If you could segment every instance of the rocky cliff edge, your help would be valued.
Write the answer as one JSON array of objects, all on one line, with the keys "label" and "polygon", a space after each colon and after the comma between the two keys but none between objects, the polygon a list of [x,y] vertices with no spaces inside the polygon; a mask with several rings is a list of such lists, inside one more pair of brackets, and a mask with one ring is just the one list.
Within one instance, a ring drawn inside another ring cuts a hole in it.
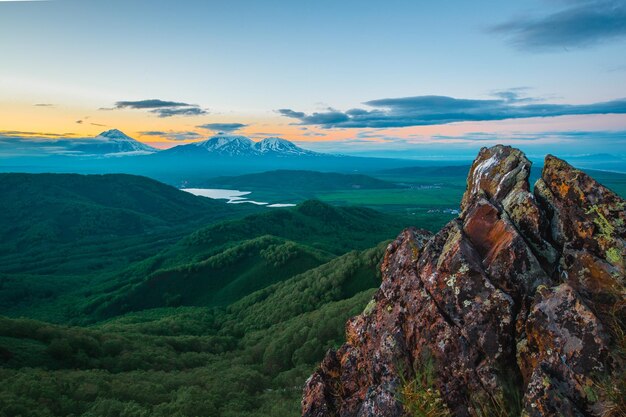
[{"label": "rocky cliff edge", "polygon": [[546,157],[542,174],[531,192],[528,180],[531,164],[521,151],[502,145],[482,149],[470,168],[460,216],[434,235],[414,228],[406,229],[389,245],[382,266],[383,283],[363,312],[346,323],[346,344],[329,352],[313,375],[306,381],[301,410],[304,417],[443,416],[625,416],[626,383],[624,374],[626,293],[624,279],[626,268],[626,204],[621,198],[582,172],[550,154]]}]

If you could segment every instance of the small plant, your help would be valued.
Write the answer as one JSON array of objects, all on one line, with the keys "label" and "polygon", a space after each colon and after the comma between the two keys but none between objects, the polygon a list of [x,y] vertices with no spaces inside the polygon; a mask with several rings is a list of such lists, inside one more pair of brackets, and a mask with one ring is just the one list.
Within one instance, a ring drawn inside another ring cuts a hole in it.
[{"label": "small plant", "polygon": [[521,415],[521,411],[517,409],[517,404],[519,404],[521,409],[521,401],[519,401],[519,396],[515,397],[509,402],[497,397],[491,396],[490,395],[486,401],[472,401],[473,414],[480,417],[512,417]]},{"label": "small plant", "polygon": [[[626,369],[622,366],[615,374],[595,382],[595,387],[599,395],[601,412],[601,417],[626,417]],[[622,300],[615,303],[610,312],[610,318],[608,327],[611,332],[614,342],[613,354],[615,357],[615,363],[624,363],[626,360],[626,331],[623,319],[626,306],[626,301]]]},{"label": "small plant", "polygon": [[417,367],[413,378],[409,380],[403,377],[401,378],[400,399],[406,414],[412,417],[448,417],[453,416],[448,408],[434,382],[434,365],[430,357]]}]

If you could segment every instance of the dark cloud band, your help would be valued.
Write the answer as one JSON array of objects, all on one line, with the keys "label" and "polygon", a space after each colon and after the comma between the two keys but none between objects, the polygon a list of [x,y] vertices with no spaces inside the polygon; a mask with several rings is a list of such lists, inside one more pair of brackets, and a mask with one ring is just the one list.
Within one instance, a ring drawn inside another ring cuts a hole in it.
[{"label": "dark cloud band", "polygon": [[202,137],[199,133],[191,131],[143,131],[138,133],[142,136],[154,136],[166,138],[170,140],[177,141],[181,141],[198,139]]},{"label": "dark cloud band", "polygon": [[150,109],[172,107],[182,107],[195,106],[190,104],[181,102],[167,101],[156,99],[148,99],[150,100],[130,101],[119,101],[115,103],[115,108],[120,109],[124,108],[141,109]]},{"label": "dark cloud band", "polygon": [[156,114],[157,116],[162,118],[176,116],[191,116],[204,115],[208,113],[207,111],[198,107],[187,107],[185,108],[162,108],[150,110],[150,112]]},{"label": "dark cloud band", "polygon": [[497,120],[576,115],[609,114],[626,114],[626,98],[607,102],[580,105],[539,103],[522,104],[529,99],[517,99],[511,95],[503,99],[460,99],[443,96],[415,96],[417,97],[389,98],[369,101],[364,103],[374,109],[353,109],[343,112],[333,109],[323,112],[307,114],[289,109],[280,109],[276,111],[286,117],[297,119],[303,125],[317,125],[324,128],[385,128],[449,124],[459,122],[495,121]]},{"label": "dark cloud band", "polygon": [[146,99],[148,100],[130,101],[117,101],[112,109],[136,109],[147,110],[161,118],[176,116],[194,116],[207,114],[208,112],[197,105],[182,102],[170,101],[166,101],[158,99]]},{"label": "dark cloud band", "polygon": [[590,0],[579,2],[574,6],[547,16],[536,18],[518,18],[491,28],[491,31],[505,35],[514,47],[519,49],[534,52],[541,52],[571,48],[587,47],[604,42],[626,39],[626,3],[622,0]]},{"label": "dark cloud band", "polygon": [[238,123],[207,123],[196,127],[204,129],[214,131],[233,132],[241,129],[247,126],[246,124]]}]

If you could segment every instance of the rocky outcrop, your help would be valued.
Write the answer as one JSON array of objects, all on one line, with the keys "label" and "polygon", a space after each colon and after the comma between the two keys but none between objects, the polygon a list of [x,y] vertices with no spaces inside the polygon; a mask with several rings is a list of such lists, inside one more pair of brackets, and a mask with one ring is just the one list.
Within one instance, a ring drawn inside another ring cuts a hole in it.
[{"label": "rocky outcrop", "polygon": [[381,286],[362,314],[351,319],[346,326],[346,343],[338,349],[329,351],[318,369],[306,382],[301,411],[304,417],[435,416],[479,416],[606,415],[620,411],[624,372],[624,285],[626,238],[624,201],[580,171],[552,156],[546,158],[542,175],[531,192],[528,180],[531,164],[521,151],[505,146],[482,149],[471,168],[461,206],[462,214],[433,236],[424,230],[406,229],[389,245],[383,262]]}]

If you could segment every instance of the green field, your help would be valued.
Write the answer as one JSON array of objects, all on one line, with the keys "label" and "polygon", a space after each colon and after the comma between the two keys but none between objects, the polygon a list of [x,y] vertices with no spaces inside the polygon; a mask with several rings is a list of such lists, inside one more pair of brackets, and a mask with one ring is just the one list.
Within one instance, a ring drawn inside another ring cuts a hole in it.
[{"label": "green field", "polygon": [[405,218],[407,224],[431,230],[437,230],[458,214],[459,203],[465,190],[466,167],[454,167],[450,169],[439,167],[420,168],[418,173],[398,171],[379,172],[367,175],[352,175],[299,171],[297,177],[286,171],[275,171],[261,174],[264,180],[253,179],[250,175],[209,180],[204,185],[208,187],[220,187],[251,191],[246,197],[252,200],[273,203],[289,203],[296,204],[309,199],[317,199],[333,205],[366,207]]},{"label": "green field", "polygon": [[[206,186],[219,188],[223,186],[253,192],[247,197],[253,200],[274,203],[298,203],[308,199],[317,199],[335,205],[365,206],[384,212],[407,216],[411,223],[432,230],[436,230],[455,216],[453,210],[458,210],[466,185],[467,173],[470,166],[436,166],[434,167],[420,167],[374,172],[362,177],[371,179],[367,186],[354,186],[344,174],[323,174],[323,179],[319,178],[320,173],[309,172],[309,179],[300,174],[298,183],[291,178],[287,187],[282,185],[280,171],[266,173],[266,177],[273,178],[275,182],[252,181],[248,182],[251,176],[231,177],[217,181],[207,181]],[[621,196],[626,196],[626,174],[598,171],[587,171],[598,181]],[[539,177],[541,166],[535,166],[531,176],[531,184]],[[323,180],[330,184],[325,188],[318,186]],[[376,187],[382,183],[385,187]]]}]

